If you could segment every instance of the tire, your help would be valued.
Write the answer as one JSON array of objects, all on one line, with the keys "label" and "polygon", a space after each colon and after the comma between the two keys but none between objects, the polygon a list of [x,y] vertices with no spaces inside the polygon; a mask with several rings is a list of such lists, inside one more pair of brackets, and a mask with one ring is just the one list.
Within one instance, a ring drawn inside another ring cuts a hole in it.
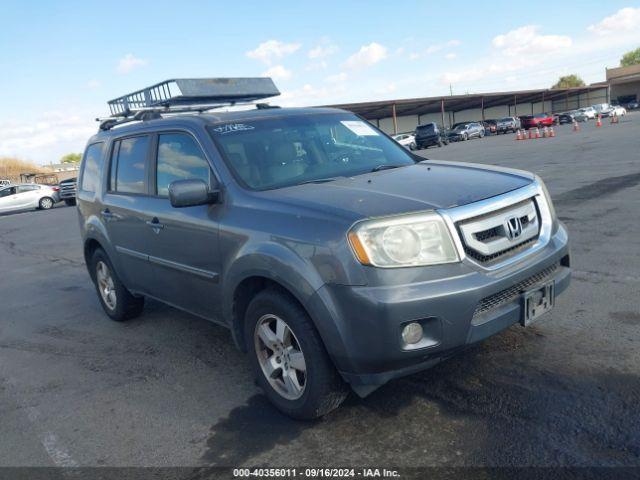
[{"label": "tire", "polygon": [[466,141],[468,140],[468,136],[466,133],[462,135],[462,141]]},{"label": "tire", "polygon": [[443,147],[444,144],[443,144],[442,140],[438,140],[437,146],[440,148]]},{"label": "tire", "polygon": [[415,151],[417,147],[415,143],[416,142],[412,143],[409,146],[410,151]]},{"label": "tire", "polygon": [[[139,316],[143,310],[144,306],[144,297],[134,297],[122,283],[114,269],[106,253],[100,248],[96,249],[91,258],[91,276],[93,280],[99,300],[105,312],[112,320],[120,322]],[[98,269],[107,268],[107,272],[111,281],[106,278],[103,284],[103,278]],[[109,297],[111,292],[116,300],[112,302],[105,299]],[[100,290],[109,287],[110,293],[108,294]]]},{"label": "tire", "polygon": [[76,204],[76,199],[65,199],[64,201],[67,206],[75,206]]},{"label": "tire", "polygon": [[53,199],[49,197],[44,197],[40,199],[38,204],[38,208],[42,210],[47,210],[52,208],[53,207],[55,203]]},{"label": "tire", "polygon": [[[275,289],[267,289],[257,294],[250,303],[246,311],[244,328],[246,345],[260,386],[274,406],[283,413],[295,419],[311,420],[322,416],[338,407],[348,395],[348,388],[339,375],[329,357],[321,339],[305,310],[287,294]],[[304,366],[304,371],[293,366],[293,356],[284,356],[287,351],[295,353],[298,365]],[[285,325],[279,330],[283,332],[281,340],[276,333],[276,325],[282,326],[281,321]],[[286,373],[288,378],[288,382],[284,382]],[[269,369],[272,376],[267,377]],[[274,346],[268,349],[267,344]],[[300,354],[303,360],[300,364]]]}]

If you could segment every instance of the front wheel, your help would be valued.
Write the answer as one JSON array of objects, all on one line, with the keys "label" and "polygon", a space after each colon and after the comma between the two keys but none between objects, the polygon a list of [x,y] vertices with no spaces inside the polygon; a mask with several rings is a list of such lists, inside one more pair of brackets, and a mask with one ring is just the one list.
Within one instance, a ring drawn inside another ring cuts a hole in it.
[{"label": "front wheel", "polygon": [[38,205],[39,209],[46,210],[50,209],[54,206],[54,202],[52,198],[48,197],[45,197],[41,198]]},{"label": "front wheel", "polygon": [[76,199],[74,198],[72,199],[65,199],[64,201],[67,206],[75,206],[76,204]]},{"label": "front wheel", "polygon": [[348,390],[332,363],[316,330],[306,312],[298,303],[285,293],[275,289],[268,289],[257,294],[248,307],[245,318],[245,340],[260,386],[272,403],[285,414],[296,419],[312,419],[320,417],[338,407],[347,396]]},{"label": "front wheel", "polygon": [[417,146],[415,142],[413,142],[409,145],[410,151],[413,151],[417,149]]},{"label": "front wheel", "polygon": [[465,132],[465,134],[463,134],[462,139],[463,141],[467,141],[468,140],[468,136]]}]

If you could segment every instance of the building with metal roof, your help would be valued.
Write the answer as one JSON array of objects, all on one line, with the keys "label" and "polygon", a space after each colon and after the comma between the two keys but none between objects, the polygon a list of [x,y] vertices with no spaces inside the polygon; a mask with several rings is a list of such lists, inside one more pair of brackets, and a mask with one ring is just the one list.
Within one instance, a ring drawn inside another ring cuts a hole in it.
[{"label": "building with metal roof", "polygon": [[542,89],[428,97],[329,105],[351,111],[360,115],[386,132],[393,134],[413,131],[417,125],[433,122],[446,127],[458,122],[469,121],[477,121],[545,112],[549,113],[572,110],[599,103],[609,103],[609,92],[607,84],[596,84],[588,86],[560,89]]}]

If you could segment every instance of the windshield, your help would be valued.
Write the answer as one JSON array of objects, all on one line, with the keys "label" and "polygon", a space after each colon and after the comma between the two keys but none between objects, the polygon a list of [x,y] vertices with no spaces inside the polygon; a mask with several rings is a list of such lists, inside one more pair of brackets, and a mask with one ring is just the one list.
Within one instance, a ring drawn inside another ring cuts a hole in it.
[{"label": "windshield", "polygon": [[499,120],[501,122],[511,122],[512,120],[512,118],[508,117],[506,117]]},{"label": "windshield", "polygon": [[435,125],[433,124],[427,124],[425,125],[417,126],[416,131],[420,133],[433,133],[435,130]]},{"label": "windshield", "polygon": [[383,165],[402,166],[415,164],[414,160],[405,149],[373,128],[366,122],[351,114],[317,114],[250,119],[209,126],[209,131],[236,177],[251,189],[260,190],[273,189],[308,182],[330,180],[336,177],[354,176],[370,172]]},{"label": "windshield", "polygon": [[461,131],[466,129],[467,128],[467,124],[462,124],[454,127],[454,130],[457,131]]}]

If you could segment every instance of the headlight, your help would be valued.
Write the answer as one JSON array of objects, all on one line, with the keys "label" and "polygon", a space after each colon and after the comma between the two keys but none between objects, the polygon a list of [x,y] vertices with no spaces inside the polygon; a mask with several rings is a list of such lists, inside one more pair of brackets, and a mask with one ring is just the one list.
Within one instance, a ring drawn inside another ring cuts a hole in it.
[{"label": "headlight", "polygon": [[375,220],[365,221],[355,225],[348,235],[351,246],[357,258],[362,264],[385,268],[413,266],[422,266],[456,262],[459,260],[451,235],[442,217],[436,213],[422,213]]}]

